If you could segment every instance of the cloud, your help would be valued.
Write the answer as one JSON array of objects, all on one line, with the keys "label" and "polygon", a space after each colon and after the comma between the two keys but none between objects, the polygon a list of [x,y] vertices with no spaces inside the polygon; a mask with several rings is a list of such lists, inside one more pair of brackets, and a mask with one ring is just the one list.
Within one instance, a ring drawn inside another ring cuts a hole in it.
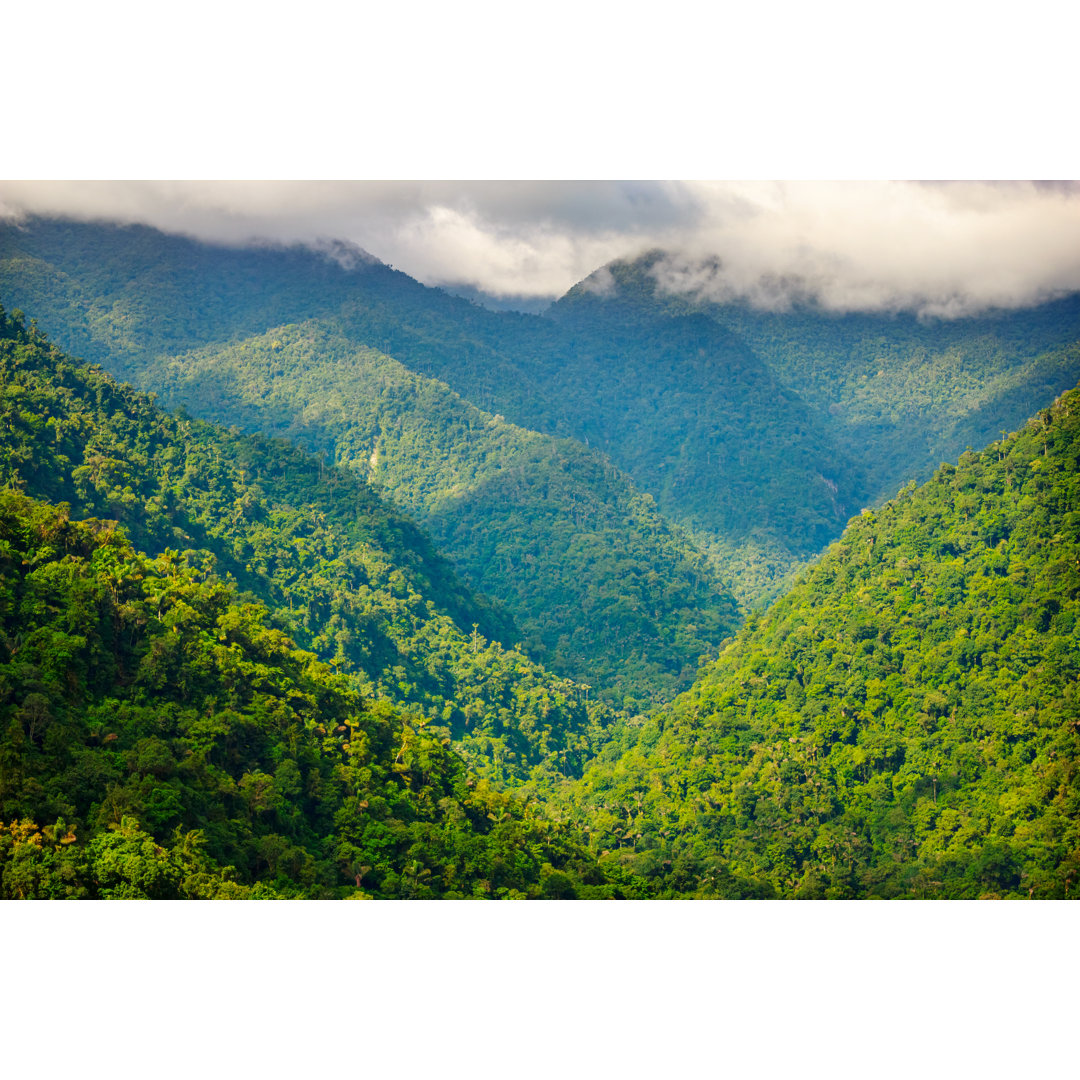
[{"label": "cloud", "polygon": [[461,283],[498,295],[557,296],[601,264],[651,243],[652,238],[684,223],[693,211],[692,197],[678,184],[598,182],[380,182],[119,182],[0,182],[0,215],[39,214],[145,223],[205,240],[235,243],[264,240],[313,242],[328,237],[348,240],[428,284]]},{"label": "cloud", "polygon": [[[139,222],[209,240],[240,244],[256,239],[311,243],[325,237],[348,241],[429,284],[462,284],[500,296],[557,296],[611,260],[657,247],[670,253],[654,270],[661,288],[717,300],[742,299],[773,310],[812,300],[831,310],[907,310],[954,317],[994,306],[1022,306],[1080,288],[1080,186],[1074,183],[878,182],[381,182],[0,182],[0,216],[33,213]],[[589,288],[606,292],[611,282],[595,274]]]},{"label": "cloud", "polygon": [[421,279],[433,284],[463,283],[498,295],[557,296],[595,267],[621,255],[626,249],[624,234],[614,230],[600,233],[541,220],[491,220],[476,210],[441,205],[435,205],[399,224],[390,235],[382,237],[382,248],[395,251],[394,263],[402,268],[423,267]]},{"label": "cloud", "polygon": [[615,294],[617,286],[614,276],[608,266],[603,266],[587,277],[581,282],[582,288],[595,295],[603,297],[609,297]]},{"label": "cloud", "polygon": [[709,209],[695,233],[665,246],[674,253],[653,268],[660,286],[667,291],[721,301],[741,298],[766,309],[783,309],[803,300],[837,311],[907,310],[951,318],[995,307],[1018,307],[1080,289],[1080,187],[1074,184],[948,182],[935,184],[889,182],[803,183],[722,186],[712,200],[706,186],[701,200]]}]

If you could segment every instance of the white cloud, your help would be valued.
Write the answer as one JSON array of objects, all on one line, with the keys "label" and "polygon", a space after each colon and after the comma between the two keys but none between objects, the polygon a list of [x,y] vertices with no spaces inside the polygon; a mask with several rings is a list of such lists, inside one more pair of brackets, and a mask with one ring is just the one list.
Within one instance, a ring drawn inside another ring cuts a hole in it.
[{"label": "white cloud", "polygon": [[1080,288],[1080,187],[1026,183],[808,183],[700,186],[708,214],[695,233],[666,246],[678,253],[655,267],[662,288],[719,300],[739,298],[767,308],[782,308],[795,301],[812,299],[833,310],[912,310],[925,314],[956,316],[995,306],[1022,306]]},{"label": "white cloud", "polygon": [[[255,238],[310,242],[327,236],[349,241],[429,284],[462,283],[499,295],[556,296],[612,259],[659,247],[673,254],[656,269],[662,287],[718,299],[739,298],[770,308],[809,298],[835,310],[907,310],[956,316],[990,306],[1019,306],[1080,288],[1080,188],[1076,184],[857,182],[722,183],[590,182],[31,182],[0,182],[0,214],[37,213],[141,222],[206,239],[238,244]],[[593,277],[593,287],[603,289],[606,278]]]},{"label": "white cloud", "polygon": [[583,288],[590,293],[603,297],[608,297],[614,295],[617,287],[614,276],[608,266],[603,266],[581,281]]}]

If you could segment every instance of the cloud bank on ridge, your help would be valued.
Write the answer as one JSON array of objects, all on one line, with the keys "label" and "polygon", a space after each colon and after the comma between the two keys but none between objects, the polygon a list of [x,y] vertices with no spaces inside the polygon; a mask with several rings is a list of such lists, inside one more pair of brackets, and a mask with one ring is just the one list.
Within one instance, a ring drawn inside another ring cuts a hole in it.
[{"label": "cloud bank on ridge", "polygon": [[812,300],[831,310],[902,310],[951,317],[994,307],[1020,307],[1080,289],[1080,185],[1075,183],[885,182],[335,182],[34,182],[0,182],[0,216],[47,214],[142,223],[208,240],[238,244],[257,239],[308,243],[327,236],[350,241],[426,283],[470,286],[496,296],[555,297],[608,261],[658,247],[670,253],[654,270],[661,288],[717,300],[741,299],[773,310]]}]

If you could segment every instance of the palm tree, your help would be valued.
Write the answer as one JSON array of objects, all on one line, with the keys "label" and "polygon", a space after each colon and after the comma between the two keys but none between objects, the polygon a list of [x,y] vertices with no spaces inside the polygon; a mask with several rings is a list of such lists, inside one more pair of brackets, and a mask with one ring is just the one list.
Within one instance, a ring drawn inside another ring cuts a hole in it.
[{"label": "palm tree", "polygon": [[410,887],[410,898],[415,898],[419,888],[431,875],[431,871],[417,860],[415,860],[404,868],[402,875],[402,880],[408,882]]}]

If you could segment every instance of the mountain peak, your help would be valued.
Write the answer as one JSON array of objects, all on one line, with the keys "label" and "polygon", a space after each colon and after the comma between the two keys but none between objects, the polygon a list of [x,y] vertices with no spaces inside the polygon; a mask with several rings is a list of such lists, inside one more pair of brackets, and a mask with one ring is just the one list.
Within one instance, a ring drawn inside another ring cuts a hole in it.
[{"label": "mountain peak", "polygon": [[317,253],[336,263],[349,272],[366,268],[388,266],[376,257],[354,242],[330,237],[321,237],[306,246]]}]

